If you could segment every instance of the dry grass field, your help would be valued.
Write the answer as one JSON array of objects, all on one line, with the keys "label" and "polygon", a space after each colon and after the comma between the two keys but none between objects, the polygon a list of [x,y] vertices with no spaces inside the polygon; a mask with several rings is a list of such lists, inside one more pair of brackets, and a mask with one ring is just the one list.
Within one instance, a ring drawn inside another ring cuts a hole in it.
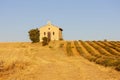
[{"label": "dry grass field", "polygon": [[120,42],[110,41],[63,41],[57,41],[53,42],[49,42],[51,43],[47,46],[40,46],[43,44],[39,43],[35,43],[35,44],[25,42],[7,43],[0,43],[0,80],[120,80],[120,74],[119,70],[120,62]]}]

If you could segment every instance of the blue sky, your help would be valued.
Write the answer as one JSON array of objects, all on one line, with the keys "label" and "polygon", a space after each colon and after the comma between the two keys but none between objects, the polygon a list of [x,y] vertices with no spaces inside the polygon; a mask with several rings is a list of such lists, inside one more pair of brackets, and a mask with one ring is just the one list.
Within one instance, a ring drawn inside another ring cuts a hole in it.
[{"label": "blue sky", "polygon": [[111,40],[120,40],[120,0],[0,0],[0,42],[11,42],[18,41],[22,42],[26,41],[30,41],[29,39],[28,32],[29,30],[34,28],[38,28],[41,26],[46,24],[48,20],[52,22],[52,24],[62,27],[64,31],[63,30],[63,35],[65,40],[102,40],[106,39]]}]

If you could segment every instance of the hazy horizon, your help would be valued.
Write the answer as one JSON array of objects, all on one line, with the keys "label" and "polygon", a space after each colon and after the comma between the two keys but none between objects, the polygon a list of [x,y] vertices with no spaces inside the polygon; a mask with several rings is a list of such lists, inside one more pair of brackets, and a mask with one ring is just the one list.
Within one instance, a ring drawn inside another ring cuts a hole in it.
[{"label": "hazy horizon", "polygon": [[118,0],[72,0],[58,0],[60,1],[54,0],[18,0],[20,1],[14,0],[1,0],[0,3],[0,42],[27,42],[31,41],[29,39],[28,32],[30,29],[39,28],[44,25],[49,21],[51,21],[51,23],[62,28],[63,30],[63,38],[66,40],[105,40],[103,39],[111,40],[115,40],[119,41],[120,39],[119,35],[120,33],[120,1]]}]

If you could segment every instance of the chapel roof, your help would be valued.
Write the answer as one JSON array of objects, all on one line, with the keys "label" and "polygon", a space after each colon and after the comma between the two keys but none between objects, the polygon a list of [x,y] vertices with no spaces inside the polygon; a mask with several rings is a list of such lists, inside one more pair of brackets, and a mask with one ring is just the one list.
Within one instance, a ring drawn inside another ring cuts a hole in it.
[{"label": "chapel roof", "polygon": [[59,28],[59,30],[63,31],[63,29],[57,26],[52,24],[51,21],[48,21],[46,25],[42,26],[43,27],[50,25],[49,26],[51,25],[55,27]]}]

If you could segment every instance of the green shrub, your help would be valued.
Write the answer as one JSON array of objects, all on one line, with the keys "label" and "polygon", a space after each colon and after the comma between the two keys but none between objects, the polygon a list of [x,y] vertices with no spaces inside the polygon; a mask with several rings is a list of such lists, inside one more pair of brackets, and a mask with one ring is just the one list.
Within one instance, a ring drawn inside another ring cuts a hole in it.
[{"label": "green shrub", "polygon": [[41,38],[43,39],[42,46],[44,46],[48,45],[48,38],[46,37]]},{"label": "green shrub", "polygon": [[34,43],[39,42],[39,38],[40,36],[38,28],[36,29],[32,29],[27,33],[29,33],[29,37],[33,44]]}]

